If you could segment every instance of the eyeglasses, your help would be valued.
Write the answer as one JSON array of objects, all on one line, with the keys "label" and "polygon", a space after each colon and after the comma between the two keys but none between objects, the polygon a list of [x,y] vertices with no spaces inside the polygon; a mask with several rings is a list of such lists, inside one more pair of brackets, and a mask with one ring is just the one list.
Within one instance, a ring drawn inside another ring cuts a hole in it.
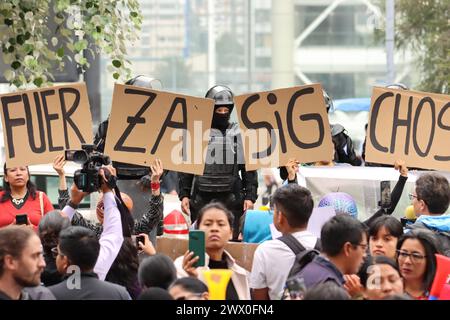
[{"label": "eyeglasses", "polygon": [[56,258],[58,255],[63,256],[65,255],[63,254],[59,251],[57,247],[54,247],[51,249],[52,255],[56,260]]},{"label": "eyeglasses", "polygon": [[418,199],[417,195],[410,193],[408,195],[410,200],[413,200],[414,198]]},{"label": "eyeglasses", "polygon": [[355,247],[359,247],[358,246],[362,248],[364,252],[365,251],[366,251],[368,247],[368,246],[367,242],[366,244],[351,244]]},{"label": "eyeglasses", "polygon": [[397,256],[399,260],[404,260],[408,257],[410,258],[411,262],[416,263],[420,263],[426,256],[415,252],[411,253],[407,252],[408,251],[397,250]]}]

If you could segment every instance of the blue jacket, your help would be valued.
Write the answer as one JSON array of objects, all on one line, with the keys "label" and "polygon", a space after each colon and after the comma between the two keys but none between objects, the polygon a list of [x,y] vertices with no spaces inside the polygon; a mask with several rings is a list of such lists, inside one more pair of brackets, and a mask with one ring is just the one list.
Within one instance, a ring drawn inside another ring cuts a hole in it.
[{"label": "blue jacket", "polygon": [[416,221],[410,228],[415,229],[425,228],[434,232],[441,246],[441,252],[446,256],[450,257],[450,215],[431,216],[421,215]]}]

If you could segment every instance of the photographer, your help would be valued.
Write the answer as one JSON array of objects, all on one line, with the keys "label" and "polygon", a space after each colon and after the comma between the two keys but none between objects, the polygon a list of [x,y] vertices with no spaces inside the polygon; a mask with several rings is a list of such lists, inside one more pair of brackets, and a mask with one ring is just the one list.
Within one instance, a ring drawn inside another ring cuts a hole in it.
[{"label": "photographer", "polygon": [[[140,219],[134,222],[133,234],[149,234],[163,217],[163,196],[160,191],[160,186],[159,182],[163,171],[163,166],[161,160],[156,159],[151,167],[151,177],[145,176],[140,180],[140,184],[142,191],[147,193],[151,189],[151,195],[148,201],[148,210]],[[65,206],[70,199],[65,177],[64,166],[66,162],[63,156],[59,156],[54,159],[53,166],[59,177],[59,193],[58,202],[61,209]],[[93,223],[86,219],[76,210],[71,222],[74,225],[82,226],[93,230],[99,239],[103,229],[102,223]],[[101,204],[97,206],[97,210],[103,211],[103,205]]]},{"label": "photographer", "polygon": [[[103,231],[99,239],[100,247],[100,251],[95,265],[94,270],[100,280],[104,280],[122,245],[124,239],[123,234],[121,216],[112,190],[115,184],[116,171],[112,166],[108,165],[99,169],[99,173],[101,180],[100,190],[103,194],[104,208],[104,216]],[[76,210],[83,199],[89,193],[80,191],[74,183],[71,188],[71,192],[70,199],[62,211],[70,220],[74,217]]]}]

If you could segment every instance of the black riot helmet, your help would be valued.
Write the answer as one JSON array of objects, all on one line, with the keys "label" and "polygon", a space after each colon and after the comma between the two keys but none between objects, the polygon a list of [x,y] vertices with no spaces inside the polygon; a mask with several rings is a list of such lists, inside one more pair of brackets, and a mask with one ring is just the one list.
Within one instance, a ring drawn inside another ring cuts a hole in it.
[{"label": "black riot helmet", "polygon": [[162,90],[162,82],[158,79],[142,75],[139,75],[127,81],[125,84],[130,85],[138,86],[140,87],[158,90]]},{"label": "black riot helmet", "polygon": [[409,88],[405,85],[402,83],[391,83],[393,84],[386,85],[386,88],[392,89],[409,90]]},{"label": "black riot helmet", "polygon": [[234,107],[234,96],[231,90],[231,89],[226,86],[222,85],[217,85],[212,87],[208,90],[208,91],[205,96],[207,98],[213,99],[215,102],[215,109],[221,107],[226,107],[228,108],[230,113],[231,113]]}]

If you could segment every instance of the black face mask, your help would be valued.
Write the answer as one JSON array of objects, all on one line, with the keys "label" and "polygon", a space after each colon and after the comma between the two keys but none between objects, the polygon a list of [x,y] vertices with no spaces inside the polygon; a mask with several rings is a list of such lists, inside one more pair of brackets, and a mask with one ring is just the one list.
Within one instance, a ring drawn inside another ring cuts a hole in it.
[{"label": "black face mask", "polygon": [[212,128],[218,129],[222,131],[226,130],[229,124],[230,114],[229,112],[224,114],[220,114],[215,112],[214,113],[212,121]]}]

